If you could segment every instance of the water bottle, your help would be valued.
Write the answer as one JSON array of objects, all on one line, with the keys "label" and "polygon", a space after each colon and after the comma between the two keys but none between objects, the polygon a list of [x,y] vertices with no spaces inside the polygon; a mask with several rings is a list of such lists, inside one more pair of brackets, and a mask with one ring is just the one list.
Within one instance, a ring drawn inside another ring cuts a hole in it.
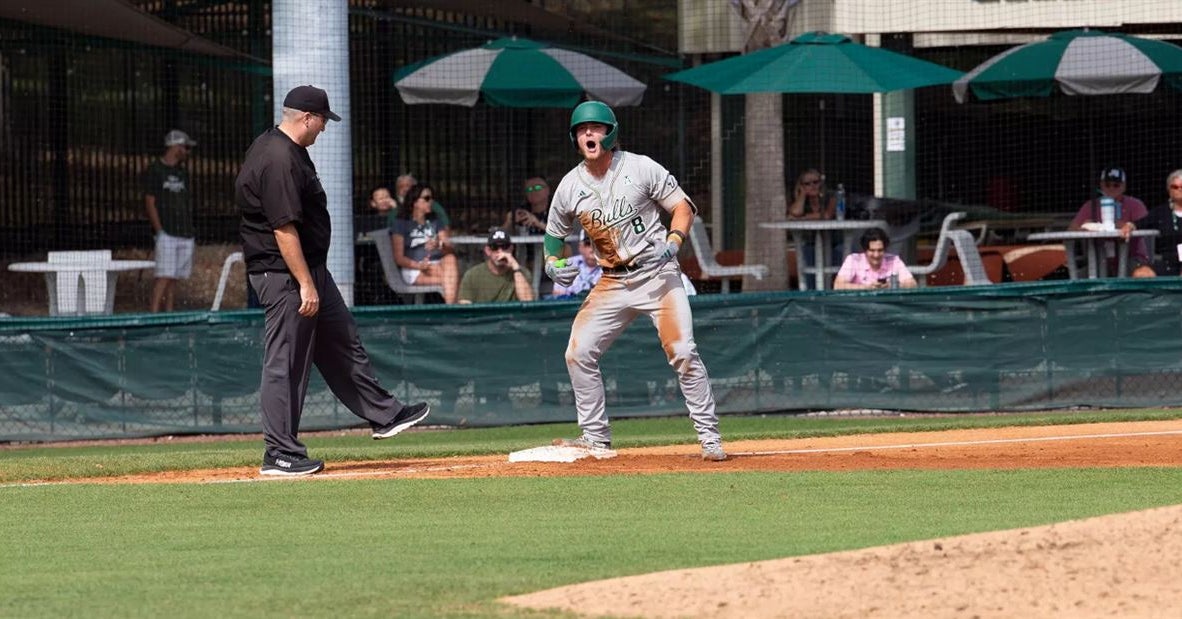
[{"label": "water bottle", "polygon": [[889,289],[899,289],[899,278],[896,273],[892,273],[889,278]]},{"label": "water bottle", "polygon": [[1115,204],[1114,219],[1115,222],[1119,222],[1122,218],[1122,202],[1118,200],[1113,199]]},{"label": "water bottle", "polygon": [[836,195],[836,220],[845,220],[846,216],[846,195],[843,184],[838,184]]},{"label": "water bottle", "polygon": [[1106,230],[1115,230],[1115,225],[1116,217],[1115,213],[1116,209],[1116,202],[1112,197],[1105,196],[1100,199],[1100,211],[1102,228]]}]

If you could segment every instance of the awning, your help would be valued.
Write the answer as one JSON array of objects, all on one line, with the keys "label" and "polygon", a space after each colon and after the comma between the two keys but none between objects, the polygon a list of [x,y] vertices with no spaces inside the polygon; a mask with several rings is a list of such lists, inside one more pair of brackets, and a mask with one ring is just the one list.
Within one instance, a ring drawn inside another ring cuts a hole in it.
[{"label": "awning", "polygon": [[100,37],[227,58],[237,58],[263,64],[270,64],[265,61],[203,38],[154,16],[125,0],[6,0],[0,3],[0,18],[57,28],[88,36]]}]

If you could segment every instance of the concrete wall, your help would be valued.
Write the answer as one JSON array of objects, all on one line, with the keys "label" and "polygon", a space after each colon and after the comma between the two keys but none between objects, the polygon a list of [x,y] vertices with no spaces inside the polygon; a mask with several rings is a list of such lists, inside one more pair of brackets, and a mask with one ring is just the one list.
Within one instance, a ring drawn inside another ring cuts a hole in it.
[{"label": "concrete wall", "polygon": [[[1166,0],[801,0],[791,11],[789,22],[792,35],[815,30],[846,33],[947,33],[1025,29],[1058,30],[1083,27],[1136,30],[1138,25],[1159,24],[1182,24],[1182,2]],[[728,0],[679,0],[679,48],[682,53],[740,52],[743,44],[743,22]],[[970,38],[963,44],[973,44]]]}]

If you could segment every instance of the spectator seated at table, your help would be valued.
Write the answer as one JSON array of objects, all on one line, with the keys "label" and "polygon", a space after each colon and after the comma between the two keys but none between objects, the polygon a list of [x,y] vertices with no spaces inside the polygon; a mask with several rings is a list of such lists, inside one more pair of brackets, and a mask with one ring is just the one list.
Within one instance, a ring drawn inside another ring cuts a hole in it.
[{"label": "spectator seated at table", "polygon": [[458,263],[449,239],[449,233],[436,218],[432,208],[434,190],[427,183],[418,183],[408,191],[408,200],[400,210],[402,216],[395,220],[391,230],[394,258],[406,283],[412,285],[442,285],[445,304],[455,303],[457,297]]},{"label": "spectator seated at table", "polygon": [[506,213],[502,226],[506,231],[514,231],[519,235],[540,235],[545,233],[550,199],[550,187],[544,178],[536,176],[525,180],[523,186],[524,202]]},{"label": "spectator seated at table", "polygon": [[[1091,199],[1083,203],[1067,229],[1074,231],[1092,229],[1101,223],[1100,197],[1112,197],[1117,203],[1116,229],[1120,231],[1122,239],[1129,241],[1130,234],[1138,226],[1134,223],[1145,217],[1148,211],[1143,202],[1136,198],[1125,194],[1127,186],[1127,176],[1124,169],[1114,167],[1101,170],[1099,193]],[[1129,253],[1134,274],[1140,269],[1143,275],[1147,272],[1139,268],[1151,263],[1144,239],[1134,237],[1130,242]],[[1116,272],[1117,262],[1114,248],[1109,247],[1109,272]]]},{"label": "spectator seated at table", "polygon": [[485,261],[472,267],[466,271],[460,284],[458,299],[460,304],[524,301],[533,301],[535,297],[530,272],[519,264],[513,252],[513,244],[507,231],[501,228],[493,228],[490,232],[484,251]]},{"label": "spectator seated at table", "polygon": [[1174,276],[1182,275],[1182,207],[1182,168],[1169,173],[1167,180],[1168,202],[1150,210],[1146,216],[1136,222],[1137,229],[1156,230],[1160,233],[1155,242],[1155,252],[1146,263],[1138,264],[1131,273],[1135,277]]},{"label": "spectator seated at table", "polygon": [[889,242],[889,236],[881,228],[871,228],[864,233],[860,239],[860,246],[864,252],[850,254],[846,257],[835,279],[834,288],[838,290],[864,290],[883,289],[891,287],[891,276],[896,277],[899,288],[913,288],[917,286],[916,280],[899,256],[885,252]]},{"label": "spectator seated at table", "polygon": [[[788,205],[787,216],[788,220],[831,220],[835,218],[836,208],[836,197],[827,193],[822,175],[816,168],[809,168],[799,174],[794,185],[792,202]],[[796,248],[806,267],[815,267],[815,243],[811,239],[803,242],[802,247]],[[831,253],[830,264],[837,264],[842,259],[842,238],[836,234],[831,240]]]},{"label": "spectator seated at table", "polygon": [[[386,214],[387,220],[387,227],[393,227],[394,222],[399,216],[398,211],[406,206],[406,197],[411,188],[418,183],[414,176],[405,173],[397,178],[395,184],[395,190],[392,194],[387,185],[380,185],[371,192],[370,207],[380,213]],[[450,231],[450,218],[441,203],[437,200],[433,200],[431,206],[434,218],[444,230]]]}]

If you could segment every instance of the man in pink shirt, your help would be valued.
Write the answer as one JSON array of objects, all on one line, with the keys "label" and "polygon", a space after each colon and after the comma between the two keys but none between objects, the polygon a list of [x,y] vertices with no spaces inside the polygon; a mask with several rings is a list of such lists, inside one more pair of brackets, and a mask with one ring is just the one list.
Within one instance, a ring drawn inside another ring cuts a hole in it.
[{"label": "man in pink shirt", "polygon": [[891,287],[891,277],[895,276],[899,288],[913,288],[917,286],[916,280],[900,258],[894,254],[889,254],[885,251],[889,242],[889,236],[881,228],[871,228],[862,235],[860,242],[863,252],[852,254],[846,257],[835,279],[834,288],[838,290],[864,290],[883,289]]}]

